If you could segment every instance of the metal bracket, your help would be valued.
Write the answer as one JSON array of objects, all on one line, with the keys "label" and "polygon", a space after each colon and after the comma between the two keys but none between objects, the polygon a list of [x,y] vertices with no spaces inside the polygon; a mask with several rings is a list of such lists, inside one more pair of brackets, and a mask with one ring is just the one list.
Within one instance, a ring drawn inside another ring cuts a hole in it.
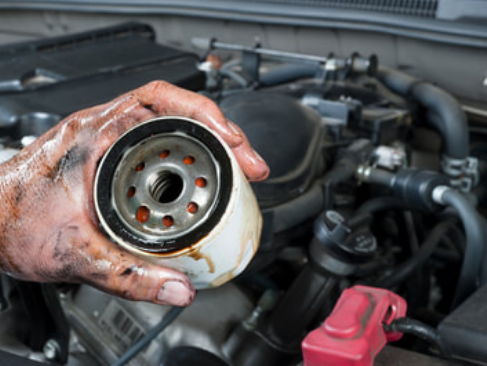
[{"label": "metal bracket", "polygon": [[470,192],[472,188],[476,186],[479,182],[478,163],[478,159],[473,157],[468,157],[465,159],[453,159],[443,155],[442,166],[442,171],[450,178],[450,182],[453,187],[465,192]]}]

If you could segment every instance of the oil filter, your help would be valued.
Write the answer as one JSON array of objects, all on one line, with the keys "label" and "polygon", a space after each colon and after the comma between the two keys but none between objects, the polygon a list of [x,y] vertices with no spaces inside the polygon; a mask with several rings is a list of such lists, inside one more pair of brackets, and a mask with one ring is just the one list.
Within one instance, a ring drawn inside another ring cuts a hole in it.
[{"label": "oil filter", "polygon": [[262,226],[262,220],[256,199],[250,186],[228,146],[210,129],[197,121],[180,117],[159,117],[140,124],[124,133],[108,150],[101,161],[97,171],[94,190],[95,206],[101,227],[113,241],[127,250],[144,259],[185,273],[198,289],[218,286],[232,279],[244,270],[257,250]]}]

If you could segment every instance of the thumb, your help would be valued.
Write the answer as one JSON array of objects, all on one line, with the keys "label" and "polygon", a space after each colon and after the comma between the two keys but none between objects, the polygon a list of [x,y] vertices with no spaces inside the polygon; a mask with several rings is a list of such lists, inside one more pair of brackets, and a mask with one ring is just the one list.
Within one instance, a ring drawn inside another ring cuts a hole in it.
[{"label": "thumb", "polygon": [[91,247],[96,251],[92,255],[93,259],[91,268],[81,275],[83,281],[103,291],[131,300],[152,302],[157,304],[179,306],[184,307],[190,305],[194,299],[195,293],[194,287],[186,276],[177,271],[146,262],[119,248],[100,233],[94,231]]}]

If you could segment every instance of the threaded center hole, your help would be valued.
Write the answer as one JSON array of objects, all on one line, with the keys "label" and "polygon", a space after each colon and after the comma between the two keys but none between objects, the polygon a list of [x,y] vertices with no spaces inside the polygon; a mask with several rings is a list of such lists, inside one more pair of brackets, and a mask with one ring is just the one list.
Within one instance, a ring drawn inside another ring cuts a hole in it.
[{"label": "threaded center hole", "polygon": [[161,203],[169,203],[175,201],[181,194],[183,190],[184,184],[182,179],[179,175],[166,171],[164,171],[159,173],[157,177],[154,181],[150,186],[150,192],[153,198],[157,201]]}]

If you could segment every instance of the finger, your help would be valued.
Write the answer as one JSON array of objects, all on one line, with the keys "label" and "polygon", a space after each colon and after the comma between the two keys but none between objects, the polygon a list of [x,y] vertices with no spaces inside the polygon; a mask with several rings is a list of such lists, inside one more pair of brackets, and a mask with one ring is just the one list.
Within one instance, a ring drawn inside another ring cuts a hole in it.
[{"label": "finger", "polygon": [[242,130],[235,124],[226,120],[218,107],[210,100],[200,95],[184,90],[165,82],[157,81],[146,85],[132,92],[118,98],[111,103],[96,108],[91,111],[87,110],[92,116],[82,114],[78,117],[82,120],[90,118],[98,122],[96,127],[99,132],[99,140],[97,144],[99,154],[103,154],[114,141],[125,131],[143,121],[152,118],[157,114],[169,114],[182,115],[199,120],[217,132],[233,150],[239,163],[249,180],[257,181],[265,179],[269,174],[269,168],[260,156],[252,149],[248,140]]},{"label": "finger", "polygon": [[97,132],[97,147],[100,155],[103,155],[106,150],[125,132],[136,125],[144,121],[149,120],[155,117],[154,112],[140,105],[140,103],[132,96],[124,96],[113,101],[112,105],[106,107],[108,111],[102,112],[104,117],[105,118],[101,118],[99,110],[92,112],[94,115],[94,119],[98,123],[93,127]]},{"label": "finger", "polygon": [[131,300],[146,301],[164,305],[181,306],[187,306],[191,304],[195,295],[195,290],[188,278],[177,271],[146,262],[120,249],[100,233],[94,232],[91,239],[91,245],[92,251],[90,255],[94,259],[93,264],[81,277],[88,283],[102,290]]},{"label": "finger", "polygon": [[236,147],[241,144],[244,138],[240,131],[234,130],[228,122],[219,108],[213,101],[203,96],[187,90],[179,88],[173,85],[163,81],[154,81],[132,92],[133,95],[144,105],[150,107],[157,115],[170,115],[185,116],[200,121],[218,133],[230,147]]},{"label": "finger", "polygon": [[[242,130],[235,124],[225,119],[217,105],[207,98],[197,94],[177,87],[171,84],[161,81],[155,81],[119,98],[122,102],[117,107],[113,107],[111,113],[115,116],[119,116],[121,111],[127,110],[133,101],[132,96],[143,106],[142,110],[152,109],[156,114],[169,115],[183,115],[197,120],[207,125],[219,134],[233,150],[239,163],[247,177],[251,180],[256,181],[265,179],[269,174],[269,168],[260,156],[252,149],[248,140]],[[132,109],[128,123],[136,124],[143,114],[139,107]]]},{"label": "finger", "polygon": [[238,146],[232,149],[237,160],[239,164],[249,180],[254,181],[260,181],[265,179],[269,176],[270,170],[268,166],[263,159],[251,146],[247,138],[239,126],[238,126],[232,122],[228,122],[233,126],[233,128],[240,132],[243,137],[243,142]]}]

